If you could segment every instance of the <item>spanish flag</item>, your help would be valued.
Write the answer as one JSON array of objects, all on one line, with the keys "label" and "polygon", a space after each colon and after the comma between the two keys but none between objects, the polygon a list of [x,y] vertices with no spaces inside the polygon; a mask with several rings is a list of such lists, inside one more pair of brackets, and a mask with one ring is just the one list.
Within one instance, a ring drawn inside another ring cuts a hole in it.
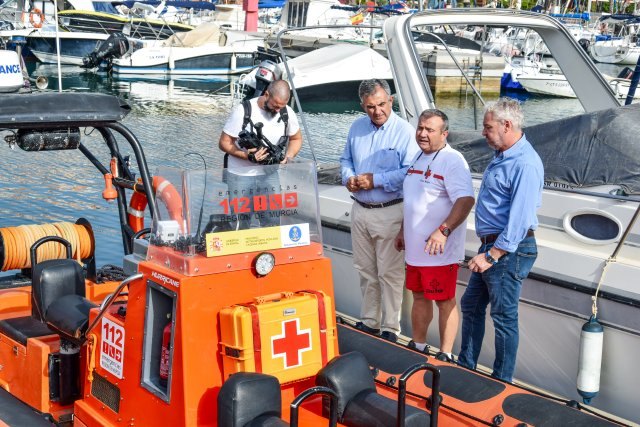
[{"label": "spanish flag", "polygon": [[355,15],[350,18],[350,21],[352,25],[358,25],[364,22],[364,16],[362,12],[361,12]]}]

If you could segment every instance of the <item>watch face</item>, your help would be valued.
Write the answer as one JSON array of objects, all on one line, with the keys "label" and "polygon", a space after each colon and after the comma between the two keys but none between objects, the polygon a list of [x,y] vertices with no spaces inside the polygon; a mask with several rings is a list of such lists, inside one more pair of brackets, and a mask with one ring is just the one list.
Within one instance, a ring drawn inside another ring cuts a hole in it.
[{"label": "watch face", "polygon": [[443,235],[447,237],[449,236],[451,232],[450,228],[442,226],[438,229],[442,232]]}]

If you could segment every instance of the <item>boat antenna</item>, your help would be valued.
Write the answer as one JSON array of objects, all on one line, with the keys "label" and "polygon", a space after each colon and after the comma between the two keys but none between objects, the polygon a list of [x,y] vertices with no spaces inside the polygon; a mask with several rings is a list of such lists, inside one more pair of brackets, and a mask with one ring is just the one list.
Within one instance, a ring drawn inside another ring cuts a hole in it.
[{"label": "boat antenna", "polygon": [[200,240],[200,233],[203,215],[204,205],[206,193],[207,181],[207,166],[205,158],[199,153],[195,152],[190,152],[185,154],[185,157],[191,155],[195,155],[200,157],[204,165],[205,175],[203,192],[201,204],[199,215],[198,224],[196,234],[196,238]]},{"label": "boat antenna", "polygon": [[54,0],[54,15],[55,27],[56,41],[57,61],[58,83],[58,91],[62,93],[62,86],[61,65],[61,61],[60,40],[59,36],[58,15],[58,0]]}]

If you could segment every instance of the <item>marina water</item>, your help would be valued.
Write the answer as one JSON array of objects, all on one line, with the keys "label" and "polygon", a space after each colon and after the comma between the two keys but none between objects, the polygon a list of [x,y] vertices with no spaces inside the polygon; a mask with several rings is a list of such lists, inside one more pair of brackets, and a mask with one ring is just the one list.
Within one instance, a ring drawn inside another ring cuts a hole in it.
[{"label": "marina water", "polygon": [[[111,93],[131,104],[132,110],[123,122],[139,139],[145,152],[151,173],[161,166],[200,169],[204,167],[200,158],[189,153],[199,153],[205,158],[208,168],[222,168],[222,155],[217,146],[220,133],[230,110],[234,104],[231,94],[232,80],[203,81],[195,80],[153,80],[148,78],[120,80],[109,76],[80,71],[77,67],[62,67],[62,88],[67,91]],[[98,267],[108,263],[120,265],[123,252],[116,204],[106,202],[101,196],[104,180],[95,167],[78,150],[36,153],[13,149],[4,144],[0,158],[0,215],[3,227],[40,222],[74,221],[82,216],[91,220],[96,239],[96,259]],[[311,140],[316,160],[321,163],[338,162],[351,122],[362,113],[355,92],[351,103],[303,103],[303,120],[309,128],[303,132],[304,143],[300,156],[312,159]],[[576,99],[548,98],[516,94],[522,100],[528,125],[581,113],[582,108]],[[482,127],[482,105],[470,95],[437,99],[438,107],[449,115],[452,129],[462,130]],[[83,134],[83,143],[108,167],[109,155],[104,146],[92,143],[93,134]],[[30,66],[31,75],[46,75],[49,79],[49,88],[58,88],[57,69],[52,66],[39,65],[35,70]],[[122,152],[133,154],[125,141],[119,141]],[[612,75],[617,74],[616,68],[604,71]]]}]

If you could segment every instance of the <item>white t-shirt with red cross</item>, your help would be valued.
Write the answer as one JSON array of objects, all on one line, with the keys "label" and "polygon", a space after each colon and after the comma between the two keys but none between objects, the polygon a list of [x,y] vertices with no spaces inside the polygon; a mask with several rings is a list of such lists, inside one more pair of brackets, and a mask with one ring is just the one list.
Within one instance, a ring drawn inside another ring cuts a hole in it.
[{"label": "white t-shirt with red cross", "polygon": [[404,222],[405,262],[413,266],[439,266],[457,263],[464,259],[464,244],[466,232],[466,221],[451,232],[445,243],[445,250],[443,254],[430,255],[424,251],[427,239],[447,218],[456,200],[462,197],[474,197],[470,171],[467,163],[462,155],[448,144],[439,151],[431,154],[419,153],[409,169],[403,183],[404,201]]}]

